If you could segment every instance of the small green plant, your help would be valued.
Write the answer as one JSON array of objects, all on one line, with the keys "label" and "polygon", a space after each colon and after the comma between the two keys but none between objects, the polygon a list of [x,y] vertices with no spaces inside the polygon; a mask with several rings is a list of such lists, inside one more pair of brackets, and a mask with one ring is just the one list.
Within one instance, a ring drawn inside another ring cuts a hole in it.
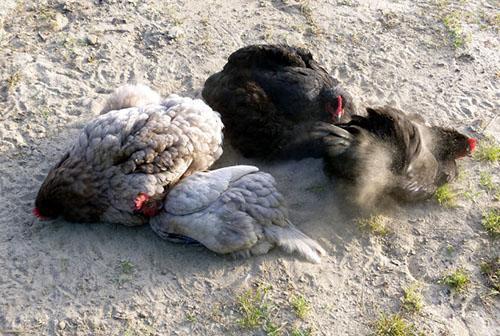
[{"label": "small green plant", "polygon": [[500,234],[500,209],[491,209],[483,215],[482,224],[485,230],[491,235],[497,238]]},{"label": "small green plant", "polygon": [[447,30],[450,36],[453,46],[457,49],[465,46],[470,39],[470,36],[463,33],[463,30],[461,20],[461,16],[464,14],[459,11],[454,11],[447,14],[442,18],[443,23]]},{"label": "small green plant", "polygon": [[486,172],[481,172],[480,175],[480,185],[484,187],[489,191],[493,191],[497,188],[493,181],[492,175]]},{"label": "small green plant", "polygon": [[137,328],[131,327],[133,326],[128,325],[126,330],[124,331],[122,335],[125,336],[151,336],[155,334],[154,330],[153,328],[149,326],[145,326]]},{"label": "small green plant", "polygon": [[449,184],[445,184],[441,186],[435,191],[435,197],[437,201],[441,206],[450,207],[455,207],[456,205],[456,200],[457,196],[455,192],[454,192]]},{"label": "small green plant", "polygon": [[488,138],[480,142],[477,149],[474,152],[473,156],[476,160],[489,162],[492,163],[500,161],[500,147],[492,138]]},{"label": "small green plant", "polygon": [[310,304],[303,295],[296,295],[291,298],[291,305],[293,309],[297,316],[301,319],[305,319],[308,315],[309,314],[311,309]]},{"label": "small green plant", "polygon": [[124,274],[130,275],[131,274],[134,272],[135,268],[134,264],[128,260],[121,260],[119,264],[120,271]]},{"label": "small green plant", "polygon": [[387,220],[384,216],[378,215],[372,215],[371,217],[358,219],[357,222],[361,229],[369,231],[376,235],[383,236],[389,235],[390,231],[386,225],[386,220]]},{"label": "small green plant", "polygon": [[266,336],[280,336],[282,333],[282,326],[279,326],[275,324],[275,323],[271,321],[267,321],[264,326],[264,328],[263,328],[266,333]]},{"label": "small green plant", "polygon": [[419,290],[419,287],[416,283],[410,286],[403,289],[403,294],[402,303],[403,309],[409,312],[418,313],[422,310],[423,306],[423,299],[421,294]]},{"label": "small green plant", "polygon": [[243,317],[237,321],[242,328],[254,329],[261,326],[265,326],[268,322],[271,305],[267,298],[267,294],[271,287],[260,285],[256,288],[247,290],[237,298],[239,310]]},{"label": "small green plant", "polygon": [[134,272],[135,272],[135,267],[133,263],[128,260],[120,260],[117,266],[117,274],[115,274],[114,282],[120,287],[126,283],[132,280]]},{"label": "small green plant", "polygon": [[467,190],[469,191],[464,191],[462,194],[462,196],[466,199],[475,203],[477,203],[476,198],[480,195],[482,191],[479,191],[475,192],[471,190]]},{"label": "small green plant", "polygon": [[186,315],[186,320],[192,323],[195,323],[197,320],[196,314],[193,312],[187,312]]},{"label": "small green plant", "polygon": [[378,320],[374,324],[374,336],[418,336],[423,334],[418,331],[414,325],[409,323],[402,318],[399,314],[394,314],[390,315],[382,314]]},{"label": "small green plant", "polygon": [[305,330],[298,328],[293,328],[290,335],[293,336],[312,336],[312,330],[309,328]]},{"label": "small green plant", "polygon": [[469,286],[471,282],[469,275],[464,269],[460,268],[445,276],[439,282],[446,285],[455,291],[460,293],[465,291]]},{"label": "small green plant", "polygon": [[493,289],[493,295],[500,295],[500,257],[496,257],[481,263],[480,267],[482,275],[486,277],[488,286]]},{"label": "small green plant", "polygon": [[44,107],[40,109],[40,113],[44,119],[48,119],[48,118],[50,115],[50,109],[48,107]]}]

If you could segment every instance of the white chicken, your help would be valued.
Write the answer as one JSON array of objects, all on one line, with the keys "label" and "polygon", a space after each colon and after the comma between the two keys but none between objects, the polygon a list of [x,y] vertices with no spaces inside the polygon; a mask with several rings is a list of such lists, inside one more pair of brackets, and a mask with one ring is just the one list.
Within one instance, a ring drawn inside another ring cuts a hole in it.
[{"label": "white chicken", "polygon": [[197,241],[214,252],[224,254],[231,253],[244,256],[264,254],[276,245],[288,253],[296,252],[312,262],[318,263],[325,252],[321,246],[296,228],[289,220],[283,196],[276,189],[274,178],[269,174],[260,171],[257,167],[239,165],[206,172],[199,172],[185,178],[169,191],[160,214],[150,219],[150,226],[163,239],[186,237],[188,241]]},{"label": "white chicken", "polygon": [[68,221],[87,222],[101,221],[131,225],[147,224],[148,217],[155,214],[169,188],[183,177],[197,171],[208,169],[222,154],[222,123],[219,115],[201,100],[172,95],[160,102],[159,95],[147,87],[127,85],[116,90],[108,100],[100,116],[89,122],[82,131],[76,141],[60,161],[49,173],[38,193],[34,213],[39,217],[55,218],[62,215]]}]

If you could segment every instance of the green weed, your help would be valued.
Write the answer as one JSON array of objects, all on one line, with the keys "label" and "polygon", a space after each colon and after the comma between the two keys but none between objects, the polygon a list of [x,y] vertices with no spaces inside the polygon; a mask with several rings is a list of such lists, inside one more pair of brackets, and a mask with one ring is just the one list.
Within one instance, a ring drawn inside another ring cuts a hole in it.
[{"label": "green weed", "polygon": [[292,307],[296,314],[300,319],[305,319],[308,315],[309,314],[311,309],[310,304],[306,299],[305,297],[301,295],[296,295],[298,296],[293,296],[291,299],[291,303]]},{"label": "green weed", "polygon": [[269,318],[271,308],[271,304],[267,298],[267,294],[271,287],[259,285],[257,288],[247,290],[237,298],[239,310],[243,317],[237,321],[242,328],[254,329],[261,326],[265,326]]},{"label": "green weed", "polygon": [[457,194],[454,192],[449,184],[445,184],[441,186],[435,191],[435,197],[437,201],[441,206],[450,207],[455,207],[456,205]]},{"label": "green weed", "polygon": [[469,275],[464,269],[459,268],[449,274],[444,276],[440,281],[440,283],[445,284],[453,290],[460,293],[465,291],[469,286],[471,282]]},{"label": "green weed", "polygon": [[391,231],[387,228],[386,223],[387,219],[383,216],[379,215],[372,215],[371,217],[358,219],[357,222],[359,226],[361,229],[369,231],[376,235],[383,236],[387,236],[390,232]]},{"label": "green weed", "polygon": [[419,336],[424,334],[418,331],[414,325],[409,323],[398,314],[388,315],[382,314],[379,319],[375,323],[373,336]]},{"label": "green weed", "polygon": [[492,209],[487,212],[483,214],[482,223],[483,226],[486,231],[491,235],[497,238],[500,234],[500,210],[498,209]]}]

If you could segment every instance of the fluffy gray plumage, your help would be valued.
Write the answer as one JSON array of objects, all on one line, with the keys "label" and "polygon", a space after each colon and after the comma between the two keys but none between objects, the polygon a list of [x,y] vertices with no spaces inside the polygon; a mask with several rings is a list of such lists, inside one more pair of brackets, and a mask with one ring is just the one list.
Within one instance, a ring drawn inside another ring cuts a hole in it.
[{"label": "fluffy gray plumage", "polygon": [[[153,91],[139,87],[134,91],[132,86],[118,89],[109,99],[102,115],[89,122],[82,131],[77,140],[58,164],[50,171],[37,196],[36,205],[38,213],[45,217],[56,217],[60,215],[71,221],[87,222],[92,221],[101,221],[133,225],[145,224],[148,219],[134,212],[134,201],[139,193],[144,193],[154,198],[161,198],[171,186],[184,176],[200,170],[206,170],[222,153],[222,123],[218,114],[201,100],[171,95],[159,104]],[[134,102],[142,106],[106,111],[114,106],[124,107]]]},{"label": "fluffy gray plumage", "polygon": [[233,166],[207,172],[199,172],[181,180],[167,195],[162,212],[158,216],[151,218],[150,223],[153,230],[163,238],[168,239],[170,234],[184,236],[196,240],[212,251],[223,254],[232,253],[245,255],[267,253],[272,247],[277,246],[290,253],[297,252],[310,261],[319,263],[321,255],[326,254],[322,247],[293,226],[288,219],[287,209],[283,197],[276,188],[274,178],[252,166]]},{"label": "fluffy gray plumage", "polygon": [[134,85],[128,84],[120,87],[115,90],[112,95],[110,95],[100,113],[103,114],[113,110],[119,110],[130,107],[139,107],[151,104],[160,104],[162,100],[161,96],[155,91],[145,85],[139,84]]}]

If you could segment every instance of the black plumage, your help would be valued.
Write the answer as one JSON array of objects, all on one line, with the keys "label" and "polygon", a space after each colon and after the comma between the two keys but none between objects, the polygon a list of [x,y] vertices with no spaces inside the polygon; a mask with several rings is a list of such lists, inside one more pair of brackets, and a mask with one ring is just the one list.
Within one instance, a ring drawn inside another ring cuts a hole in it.
[{"label": "black plumage", "polygon": [[339,87],[338,82],[312,57],[311,53],[304,49],[285,45],[251,45],[238,50],[231,55],[222,71],[210,76],[205,83],[202,94],[204,99],[212,108],[221,113],[227,136],[232,144],[246,157],[275,158],[298,158],[317,155],[321,152],[317,150],[316,143],[312,141],[310,131],[316,121],[335,122],[346,121],[354,109],[351,96]]},{"label": "black plumage", "polygon": [[368,108],[366,117],[354,115],[349,123],[334,125],[322,123],[317,126],[315,134],[325,145],[326,171],[335,176],[349,180],[357,186],[361,202],[375,202],[384,194],[391,194],[397,198],[409,201],[415,201],[429,198],[438,187],[456,178],[457,166],[455,160],[470,153],[475,148],[475,139],[471,139],[455,130],[436,126],[427,126],[422,118],[414,115],[407,115],[401,111],[390,107]]}]

